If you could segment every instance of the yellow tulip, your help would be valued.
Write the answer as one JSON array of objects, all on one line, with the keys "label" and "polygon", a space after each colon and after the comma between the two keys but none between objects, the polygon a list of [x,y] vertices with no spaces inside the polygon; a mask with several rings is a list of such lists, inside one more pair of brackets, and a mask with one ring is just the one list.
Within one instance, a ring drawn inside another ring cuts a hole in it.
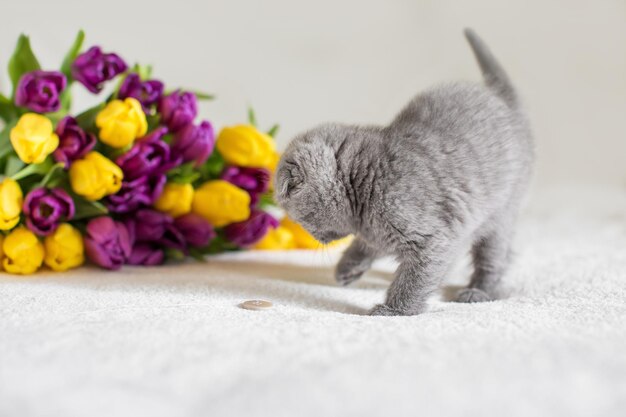
[{"label": "yellow tulip", "polygon": [[155,208],[159,211],[166,213],[175,218],[181,216],[190,212],[194,194],[194,190],[191,184],[166,183],[162,193],[155,203]]},{"label": "yellow tulip", "polygon": [[124,101],[120,100],[114,100],[108,103],[106,107],[97,114],[96,121],[96,125],[100,130],[99,136],[102,142],[114,148],[123,148],[132,144],[134,140],[145,135],[147,131],[147,122],[145,114],[139,101],[133,98],[126,98]]},{"label": "yellow tulip", "polygon": [[2,245],[4,254],[3,265],[6,272],[17,274],[31,274],[37,271],[42,264],[44,256],[44,248],[42,244],[34,233],[24,227],[18,227],[11,232],[4,240]]},{"label": "yellow tulip", "polygon": [[278,227],[269,230],[266,234],[254,247],[254,249],[263,250],[279,250],[296,249],[296,244],[294,234],[287,228],[279,225]]},{"label": "yellow tulip", "polygon": [[0,234],[0,271],[3,269],[2,266],[3,261],[5,256],[4,255],[3,245],[4,239],[4,235]]},{"label": "yellow tulip", "polygon": [[0,230],[9,230],[16,226],[20,219],[20,214],[22,209],[23,199],[23,193],[18,183],[10,178],[4,178],[0,184]]},{"label": "yellow tulip", "polygon": [[269,185],[268,187],[270,191],[274,191],[274,185],[275,175],[272,175],[275,173],[278,163],[279,163],[281,154],[277,152],[275,152],[272,158],[271,164],[270,164],[268,168],[272,174],[271,176],[270,174],[270,180]]},{"label": "yellow tulip", "polygon": [[270,163],[268,166],[268,168],[272,173],[275,172],[278,164],[279,163],[281,154],[277,152],[274,152],[270,161]]},{"label": "yellow tulip", "polygon": [[245,191],[224,180],[212,180],[205,183],[196,190],[193,198],[192,207],[192,211],[206,219],[211,224],[216,227],[221,227],[231,223],[243,221],[249,218],[250,214],[250,195]]},{"label": "yellow tulip", "polygon": [[69,269],[76,268],[84,263],[84,250],[83,239],[79,231],[67,223],[60,224],[55,232],[45,237],[44,242],[45,252],[44,263],[54,271],[65,271]]},{"label": "yellow tulip", "polygon": [[59,146],[59,137],[54,133],[52,121],[44,116],[34,113],[26,113],[20,117],[15,127],[10,130],[10,141],[18,156],[23,162],[28,164],[33,163],[37,164],[42,162]]},{"label": "yellow tulip", "polygon": [[289,218],[285,217],[281,221],[280,225],[292,232],[294,237],[296,247],[303,249],[315,249],[325,247],[332,247],[349,242],[353,238],[348,237],[337,240],[325,245],[318,241],[302,226]]},{"label": "yellow tulip", "polygon": [[268,135],[257,130],[254,126],[248,125],[239,125],[231,127],[225,127],[219,134],[216,143],[216,148],[228,164],[246,167],[257,167],[270,168],[275,165],[276,157],[275,144],[273,139]]},{"label": "yellow tulip", "polygon": [[121,187],[123,177],[123,173],[121,169],[111,161],[97,152],[93,151],[85,155],[84,159],[74,161],[70,167],[69,174],[70,183],[73,191],[89,200],[93,201],[98,200],[107,195],[116,193]]}]

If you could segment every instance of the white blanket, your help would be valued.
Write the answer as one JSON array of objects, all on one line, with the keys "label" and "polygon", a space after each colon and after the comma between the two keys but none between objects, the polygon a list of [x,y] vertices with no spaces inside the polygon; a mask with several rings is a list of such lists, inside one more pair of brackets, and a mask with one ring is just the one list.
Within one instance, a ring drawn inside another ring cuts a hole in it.
[{"label": "white blanket", "polygon": [[[521,223],[517,241],[517,259],[503,287],[504,298],[494,302],[468,305],[442,301],[450,287],[433,299],[429,313],[414,317],[369,317],[362,314],[382,299],[394,265],[384,261],[363,279],[347,289],[334,285],[331,266],[339,254],[335,251],[274,253],[262,252],[231,254],[210,259],[206,264],[194,263],[156,268],[126,268],[120,274],[87,268],[65,274],[43,273],[33,277],[0,276],[0,417],[77,416],[290,416],[624,416],[626,411],[626,189],[553,191],[534,198]],[[260,298],[275,304],[270,311],[249,311],[237,307],[241,301]],[[468,279],[463,264],[451,280],[460,283]]]}]

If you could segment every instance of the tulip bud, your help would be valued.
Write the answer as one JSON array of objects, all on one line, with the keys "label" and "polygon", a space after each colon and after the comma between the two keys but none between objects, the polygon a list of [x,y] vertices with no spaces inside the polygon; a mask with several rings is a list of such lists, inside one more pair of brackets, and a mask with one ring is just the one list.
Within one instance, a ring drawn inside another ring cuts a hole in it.
[{"label": "tulip bud", "polygon": [[37,271],[43,262],[44,256],[44,248],[42,244],[34,233],[24,227],[18,227],[11,232],[3,241],[3,251],[5,256],[3,260],[4,271],[15,274],[31,274]]},{"label": "tulip bud", "polygon": [[262,239],[267,234],[270,229],[276,228],[279,224],[277,220],[269,214],[265,212],[257,210],[253,210],[249,218],[242,222],[231,224],[225,227],[224,232],[227,239],[241,247],[248,247],[253,245]]},{"label": "tulip bud", "polygon": [[172,141],[172,154],[181,157],[183,162],[194,161],[196,167],[201,165],[207,160],[214,148],[215,139],[212,125],[207,121],[203,121],[200,125],[196,126],[190,123],[177,132]]},{"label": "tulip bud", "polygon": [[96,115],[96,126],[100,129],[99,136],[101,141],[114,148],[123,148],[133,143],[134,140],[145,135],[147,131],[147,120],[140,103],[135,98],[126,98],[124,101],[120,100],[114,100],[108,103],[106,107]]},{"label": "tulip bud", "polygon": [[122,170],[112,162],[97,152],[92,151],[86,155],[84,159],[75,161],[70,167],[69,173],[70,183],[73,191],[78,194],[92,201],[98,200],[107,195],[113,194],[120,190],[122,184],[123,174]]},{"label": "tulip bud", "polygon": [[12,179],[7,177],[0,182],[0,230],[9,230],[16,226],[20,219],[20,214],[22,210],[23,198],[22,190],[17,182]]},{"label": "tulip bud", "polygon": [[45,188],[36,188],[27,194],[23,207],[23,211],[26,217],[26,224],[29,229],[41,236],[50,234],[54,232],[58,226],[59,222],[72,219],[75,211],[75,206],[71,197],[61,188],[55,188],[50,190]]},{"label": "tulip bud", "polygon": [[147,243],[137,243],[133,248],[130,256],[127,262],[130,265],[139,265],[148,266],[159,265],[164,262],[164,250],[154,245]]},{"label": "tulip bud", "polygon": [[59,144],[59,137],[54,133],[52,122],[44,116],[33,113],[26,113],[19,118],[17,125],[10,130],[10,141],[18,156],[22,161],[28,164],[34,163],[37,164],[42,163],[48,155],[55,151]]},{"label": "tulip bud", "polygon": [[269,230],[262,239],[253,246],[254,249],[261,250],[287,250],[296,248],[296,244],[294,236],[290,230],[280,224],[278,227]]},{"label": "tulip bud", "polygon": [[26,107],[33,111],[40,113],[45,113],[58,111],[61,107],[60,96],[61,92],[65,89],[67,82],[66,76],[57,71],[48,71],[36,70],[24,74],[20,79],[16,88],[15,103],[19,106]]},{"label": "tulip bud", "polygon": [[113,53],[102,53],[100,47],[94,46],[77,57],[72,64],[71,72],[74,79],[82,84],[92,93],[98,93],[102,90],[104,82],[109,81],[125,71],[127,67],[126,63],[117,55]]},{"label": "tulip bud", "polygon": [[207,245],[216,235],[211,225],[202,217],[193,213],[190,213],[174,219],[174,226],[180,231],[188,246],[197,247],[202,247]]},{"label": "tulip bud", "polygon": [[175,218],[190,212],[194,194],[194,190],[191,184],[180,184],[171,182],[166,184],[160,196],[155,203],[154,207],[161,212],[166,213]]},{"label": "tulip bud", "polygon": [[88,257],[93,263],[103,268],[112,270],[119,269],[127,260],[131,253],[131,249],[132,243],[127,229],[125,225],[116,221],[109,217],[100,217],[90,221],[87,226],[87,233],[84,239],[85,250]]},{"label": "tulip bud", "polygon": [[161,114],[161,121],[173,132],[175,132],[192,122],[195,118],[197,114],[197,100],[195,94],[188,92],[175,91],[167,96],[162,97],[158,105],[158,110]]},{"label": "tulip bud", "polygon": [[96,139],[92,133],[86,132],[80,127],[74,118],[67,116],[60,121],[57,126],[56,131],[59,138],[59,145],[53,154],[55,161],[63,163],[67,169],[71,162],[83,157],[95,147]]},{"label": "tulip bud", "polygon": [[130,97],[137,99],[142,104],[144,111],[148,111],[150,106],[158,102],[162,95],[164,86],[163,83],[157,80],[152,80],[142,81],[139,75],[135,73],[130,73],[124,80],[119,90],[118,95],[119,99],[124,99]]},{"label": "tulip bud", "polygon": [[84,263],[84,248],[83,239],[79,231],[67,223],[63,223],[57,228],[55,232],[47,236],[44,240],[45,253],[44,262],[48,267],[55,271],[64,271],[78,267]]},{"label": "tulip bud", "polygon": [[216,146],[219,152],[228,163],[232,165],[244,167],[271,168],[275,163],[275,156],[276,154],[274,140],[268,135],[259,131],[254,127],[250,125],[239,125],[222,129],[217,139]]},{"label": "tulip bud", "polygon": [[195,192],[192,204],[192,211],[202,217],[215,227],[221,227],[231,223],[238,222],[245,220],[250,216],[250,197],[247,192],[223,180],[211,180],[200,186]]}]

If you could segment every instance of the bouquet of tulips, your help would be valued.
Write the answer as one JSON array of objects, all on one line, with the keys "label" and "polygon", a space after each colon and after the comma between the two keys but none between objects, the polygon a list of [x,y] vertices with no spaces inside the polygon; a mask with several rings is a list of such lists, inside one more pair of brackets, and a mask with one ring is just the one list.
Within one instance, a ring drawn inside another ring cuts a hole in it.
[{"label": "bouquet of tulips", "polygon": [[[7,66],[13,90],[10,96],[0,95],[0,242],[0,265],[8,273],[31,274],[44,265],[55,271],[62,271],[82,265],[86,259],[103,268],[117,269],[124,265],[158,265],[169,259],[202,258],[207,254],[243,248],[281,249],[318,247],[318,243],[297,224],[288,219],[277,220],[272,214],[271,175],[279,159],[273,138],[278,126],[265,133],[257,129],[253,112],[249,111],[249,123],[225,128],[216,137],[210,121],[196,121],[198,100],[211,99],[208,95],[180,89],[167,90],[162,82],[151,77],[151,67],[137,65],[130,67],[117,54],[104,52],[97,45],[83,50],[84,35],[81,30],[58,70],[42,69],[31,48],[28,37],[22,35]],[[98,95],[106,88],[111,92],[96,106],[77,113],[72,113],[70,89],[74,86]]]}]

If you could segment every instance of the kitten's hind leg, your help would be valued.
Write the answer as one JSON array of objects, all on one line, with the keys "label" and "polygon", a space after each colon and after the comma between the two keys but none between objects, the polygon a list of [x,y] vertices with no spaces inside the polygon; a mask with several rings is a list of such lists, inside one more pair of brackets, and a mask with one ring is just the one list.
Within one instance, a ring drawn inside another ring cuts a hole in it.
[{"label": "kitten's hind leg", "polygon": [[342,285],[347,285],[361,277],[371,266],[373,262],[378,256],[378,252],[359,237],[356,237],[350,246],[343,254],[335,270],[335,277],[337,282]]},{"label": "kitten's hind leg", "polygon": [[472,252],[474,269],[470,282],[469,287],[460,291],[457,297],[457,302],[477,302],[490,301],[495,299],[496,288],[507,270],[510,264],[512,256],[511,244],[512,236],[512,230],[508,227],[499,227],[491,231],[475,242],[472,248]]}]

